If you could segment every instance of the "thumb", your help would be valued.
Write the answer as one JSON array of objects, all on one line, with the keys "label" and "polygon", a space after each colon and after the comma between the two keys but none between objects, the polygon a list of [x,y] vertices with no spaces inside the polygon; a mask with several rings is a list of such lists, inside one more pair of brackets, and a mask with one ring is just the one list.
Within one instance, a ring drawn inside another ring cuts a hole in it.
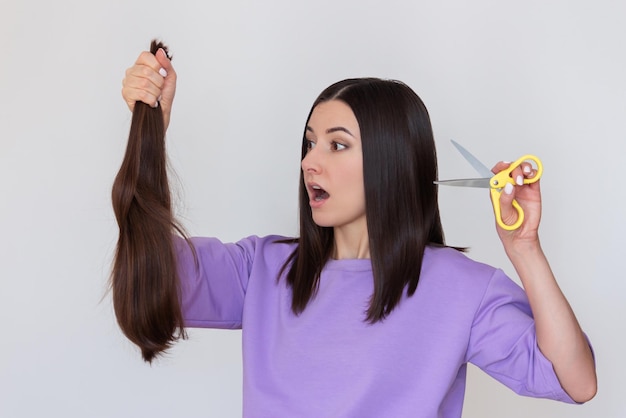
[{"label": "thumb", "polygon": [[163,113],[166,130],[169,124],[171,111],[176,90],[176,82],[177,76],[173,66],[172,66],[171,61],[164,50],[161,48],[156,52],[155,56],[161,67],[160,73],[164,78],[164,82],[161,94],[160,103]]},{"label": "thumb", "polygon": [[164,69],[169,72],[169,71],[172,67],[170,59],[166,53],[163,48],[159,48],[156,53],[155,56],[157,60]]}]

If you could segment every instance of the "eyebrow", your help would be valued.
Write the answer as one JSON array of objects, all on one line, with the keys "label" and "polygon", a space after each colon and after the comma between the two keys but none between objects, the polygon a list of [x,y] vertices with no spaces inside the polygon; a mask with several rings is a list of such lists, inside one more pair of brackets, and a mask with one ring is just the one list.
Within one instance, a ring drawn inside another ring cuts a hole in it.
[{"label": "eyebrow", "polygon": [[[333,127],[326,130],[326,134],[328,134],[336,132],[344,132],[353,137],[355,136],[345,127],[337,126],[339,127]],[[314,130],[309,126],[307,126],[306,129],[308,131],[314,133]]]}]

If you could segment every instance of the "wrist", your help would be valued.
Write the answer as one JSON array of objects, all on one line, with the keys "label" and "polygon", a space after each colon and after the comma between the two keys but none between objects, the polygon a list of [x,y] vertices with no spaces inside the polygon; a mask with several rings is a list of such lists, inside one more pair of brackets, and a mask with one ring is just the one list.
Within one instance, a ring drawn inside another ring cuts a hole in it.
[{"label": "wrist", "polygon": [[515,240],[509,243],[504,245],[505,252],[506,252],[509,258],[513,261],[518,258],[527,259],[539,256],[544,257],[543,251],[540,242],[538,238],[534,239],[528,240]]}]

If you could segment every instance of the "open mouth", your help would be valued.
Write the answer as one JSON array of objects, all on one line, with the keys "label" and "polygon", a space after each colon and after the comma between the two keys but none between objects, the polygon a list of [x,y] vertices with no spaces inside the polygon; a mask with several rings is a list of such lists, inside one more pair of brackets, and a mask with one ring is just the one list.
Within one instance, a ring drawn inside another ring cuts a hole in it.
[{"label": "open mouth", "polygon": [[325,190],[320,187],[316,185],[315,185],[311,187],[313,194],[312,192],[312,197],[314,201],[318,201],[318,202],[326,199],[330,196],[329,195]]}]

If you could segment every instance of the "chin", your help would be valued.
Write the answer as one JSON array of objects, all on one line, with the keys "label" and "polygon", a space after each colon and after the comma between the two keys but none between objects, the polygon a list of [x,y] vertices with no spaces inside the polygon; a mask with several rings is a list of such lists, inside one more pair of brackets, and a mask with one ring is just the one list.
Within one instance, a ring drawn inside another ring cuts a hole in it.
[{"label": "chin", "polygon": [[323,217],[313,215],[312,219],[315,224],[320,227],[326,227],[330,228],[335,226],[335,223],[330,220]]}]

